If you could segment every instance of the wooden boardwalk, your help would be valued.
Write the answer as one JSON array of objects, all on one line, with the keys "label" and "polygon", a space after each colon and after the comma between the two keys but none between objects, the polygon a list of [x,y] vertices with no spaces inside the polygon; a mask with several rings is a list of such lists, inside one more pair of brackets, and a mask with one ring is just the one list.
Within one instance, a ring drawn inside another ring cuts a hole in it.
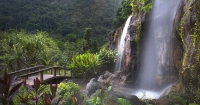
[{"label": "wooden boardwalk", "polygon": [[[42,83],[44,83],[48,81],[50,81],[57,78],[64,78],[62,79],[67,78],[71,78],[68,76],[58,75],[57,74],[55,78],[53,75],[47,74],[43,74],[43,79]],[[40,75],[34,75],[36,76],[31,76],[26,79],[26,84],[33,86],[31,85],[33,85],[33,81],[36,77],[37,78],[40,80]]]},{"label": "wooden boardwalk", "polygon": [[[42,65],[38,65],[40,66],[36,66],[20,70],[19,70],[15,72],[8,73],[9,76],[17,76],[17,75],[21,77],[21,78],[26,80],[26,84],[33,85],[33,81],[36,77],[37,78],[42,82],[40,83],[44,83],[48,81],[49,82],[51,82],[51,80],[56,79],[72,78],[71,77],[71,70],[70,72],[70,76],[66,76],[66,71],[68,70],[69,72],[69,69],[67,68],[55,66],[54,67],[50,67]],[[61,76],[61,72],[59,71],[63,71],[62,74]],[[50,73],[48,74],[43,74],[45,73]]]}]

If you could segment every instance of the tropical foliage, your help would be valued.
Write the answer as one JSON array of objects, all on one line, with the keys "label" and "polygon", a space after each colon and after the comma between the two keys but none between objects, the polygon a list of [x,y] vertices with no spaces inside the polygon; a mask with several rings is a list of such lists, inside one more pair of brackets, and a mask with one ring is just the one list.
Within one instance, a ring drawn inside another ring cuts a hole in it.
[{"label": "tropical foliage", "polygon": [[101,65],[101,69],[104,70],[110,70],[110,71],[114,68],[114,64],[117,59],[116,57],[117,53],[116,51],[108,50],[106,48],[102,48],[98,53],[99,59],[99,61]]},{"label": "tropical foliage", "polygon": [[[182,105],[199,105],[194,102],[195,103],[192,103],[186,104],[188,103],[187,100],[186,101],[183,97],[179,96],[175,96],[174,98],[179,101]],[[176,104],[174,105],[178,105],[180,104]]]},{"label": "tropical foliage", "polygon": [[98,70],[97,68],[100,64],[99,60],[98,59],[98,55],[96,54],[94,54],[87,52],[86,53],[78,55],[73,57],[72,60],[71,64],[69,66],[72,70],[73,76],[76,77],[80,76],[81,77],[87,78],[91,76],[91,75],[95,76],[93,75],[97,74]]},{"label": "tropical foliage", "polygon": [[119,105],[131,105],[131,103],[127,100],[123,98],[119,98],[117,99],[119,103]]},{"label": "tropical foliage", "polygon": [[64,105],[71,105],[76,102],[76,101],[72,99],[76,99],[77,95],[74,93],[78,93],[80,89],[80,87],[79,85],[72,82],[65,83],[61,82],[60,84],[50,84],[49,86],[47,85],[43,85],[41,84],[39,79],[35,78],[34,81],[34,86],[35,88],[30,87],[32,86],[26,85],[22,86],[19,90],[19,93],[16,95],[15,96],[14,101],[16,105],[22,104],[25,105]]},{"label": "tropical foliage", "polygon": [[92,38],[98,40],[99,38],[98,43],[102,44],[108,41],[105,37],[109,31],[113,29],[113,25],[112,23],[115,17],[117,9],[120,5],[120,0],[64,0],[3,0],[0,4],[0,30],[5,31],[11,29],[15,29],[19,30],[23,29],[29,32],[35,32],[38,30],[44,31],[48,33],[52,36],[60,39],[66,41],[66,40],[70,41],[77,40],[83,37],[83,33],[84,29],[88,27],[92,27],[96,36]]},{"label": "tropical foliage", "polygon": [[13,81],[17,78],[15,78],[11,80],[11,77],[10,79],[5,71],[4,74],[2,78],[0,78],[0,104],[7,105],[13,105],[14,103],[13,104],[13,99],[16,93],[19,89],[23,83],[25,81],[21,81],[16,83]]},{"label": "tropical foliage", "polygon": [[152,8],[152,4],[153,5],[151,1],[152,0],[138,0],[139,7],[138,5],[138,7],[139,11],[143,11],[149,13]]},{"label": "tropical foliage", "polygon": [[18,70],[21,69],[25,67],[29,67],[33,65],[41,64],[48,65],[53,63],[55,58],[54,58],[56,54],[60,52],[60,51],[56,43],[49,37],[48,37],[47,33],[43,32],[38,32],[34,34],[28,34],[24,31],[16,32],[18,31],[12,30],[11,31],[5,32],[1,32],[1,35],[4,36],[0,41],[1,45],[2,44],[1,48],[2,47],[0,58],[1,64],[8,65],[6,66],[10,69]]},{"label": "tropical foliage", "polygon": [[77,98],[79,94],[80,86],[78,84],[71,82],[66,83],[60,82],[62,83],[58,84],[58,89],[61,97],[62,96],[64,97],[62,98],[66,101],[62,104],[67,105],[72,105],[72,103],[79,103],[77,101],[79,100]]},{"label": "tropical foliage", "polygon": [[99,60],[101,63],[102,64],[110,64],[115,62],[116,61],[116,57],[117,53],[116,51],[108,50],[104,48],[103,48],[99,51],[98,56],[99,54]]},{"label": "tropical foliage", "polygon": [[123,25],[128,17],[130,14],[131,16],[132,11],[132,7],[131,6],[132,0],[122,0],[121,5],[123,6],[119,8],[118,8],[116,16],[114,23],[115,28],[117,28]]},{"label": "tropical foliage", "polygon": [[104,105],[104,103],[103,102],[106,97],[111,90],[112,88],[112,86],[109,86],[107,90],[104,92],[102,92],[104,93],[100,95],[101,90],[98,90],[96,95],[93,96],[88,99],[87,98],[86,105]]}]

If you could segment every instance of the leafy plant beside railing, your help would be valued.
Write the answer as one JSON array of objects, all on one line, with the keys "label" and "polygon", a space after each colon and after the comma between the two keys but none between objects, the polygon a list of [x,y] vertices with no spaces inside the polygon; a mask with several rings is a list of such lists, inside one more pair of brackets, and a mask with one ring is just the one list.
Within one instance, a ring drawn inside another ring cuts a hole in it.
[{"label": "leafy plant beside railing", "polygon": [[15,104],[13,102],[13,98],[16,94],[16,93],[24,82],[23,80],[19,82],[14,82],[15,78],[11,80],[8,76],[6,72],[4,72],[4,74],[2,78],[0,78],[0,103],[4,105],[11,105]]},{"label": "leafy plant beside railing", "polygon": [[58,94],[57,89],[58,85],[56,84],[51,84],[51,82],[49,86],[45,85],[42,85],[39,79],[37,78],[35,78],[34,81],[34,88],[27,84],[20,88],[19,92],[15,98],[14,99],[15,104],[28,105],[62,105],[64,101],[62,96]]},{"label": "leafy plant beside railing", "polygon": [[88,52],[87,53],[81,54],[77,56],[74,56],[72,59],[72,61],[70,65],[68,66],[71,68],[73,75],[73,76],[77,77],[79,76],[85,78],[87,78],[91,76],[91,75],[95,75],[97,72],[97,68],[100,64],[99,60],[98,59],[98,55],[96,54],[92,54]]}]

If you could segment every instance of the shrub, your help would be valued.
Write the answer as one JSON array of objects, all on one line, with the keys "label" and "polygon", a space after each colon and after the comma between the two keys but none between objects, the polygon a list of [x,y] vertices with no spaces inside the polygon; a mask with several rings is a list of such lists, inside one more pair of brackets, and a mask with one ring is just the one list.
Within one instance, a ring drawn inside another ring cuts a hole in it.
[{"label": "shrub", "polygon": [[113,63],[117,60],[116,56],[117,52],[115,51],[109,50],[105,50],[107,49],[103,48],[99,51],[98,56],[99,54],[99,60],[101,64],[108,64]]},{"label": "shrub", "polygon": [[59,95],[63,96],[63,98],[65,102],[62,104],[67,105],[72,105],[74,96],[73,98],[71,97],[75,95],[73,94],[80,90],[80,86],[78,84],[71,82],[65,83],[61,82],[58,86],[57,90],[61,93]]},{"label": "shrub", "polygon": [[107,49],[103,48],[99,51],[98,55],[99,57],[99,61],[101,64],[101,69],[106,70],[107,69],[109,70],[113,69],[114,63],[117,59],[116,56],[117,52],[115,51],[109,50],[105,50]]},{"label": "shrub", "polygon": [[6,67],[10,70],[18,70],[23,68],[33,66],[31,65],[41,64],[48,65],[52,64],[58,60],[54,59],[56,54],[60,52],[60,51],[57,45],[52,38],[48,37],[48,34],[44,32],[40,32],[38,31],[37,33],[33,34],[26,33],[25,31],[21,31],[19,32],[9,32],[11,33],[5,32],[5,36],[7,36],[1,40],[0,43],[3,47],[1,48],[0,63],[1,63],[8,66]]},{"label": "shrub", "polygon": [[80,76],[86,78],[90,77],[89,76],[97,74],[97,69],[100,64],[98,57],[98,55],[96,54],[92,54],[88,52],[85,53],[77,56],[75,56],[73,57],[72,60],[71,64],[68,66],[71,68],[73,75],[73,76],[77,77]]},{"label": "shrub", "polygon": [[27,84],[20,88],[19,93],[18,92],[17,97],[13,97],[15,98],[13,99],[15,104],[18,105],[62,105],[64,101],[63,100],[63,96],[62,96],[58,94],[57,93],[57,89],[58,85],[56,84],[52,84],[51,82],[49,86],[47,85],[42,85],[39,79],[37,78],[35,78],[34,81],[34,88]]}]

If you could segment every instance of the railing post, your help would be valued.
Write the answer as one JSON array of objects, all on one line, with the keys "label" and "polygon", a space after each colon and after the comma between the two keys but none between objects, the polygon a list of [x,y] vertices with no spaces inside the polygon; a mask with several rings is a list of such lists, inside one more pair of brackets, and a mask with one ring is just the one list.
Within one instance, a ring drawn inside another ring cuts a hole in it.
[{"label": "railing post", "polygon": [[24,86],[26,86],[26,77],[22,78],[24,79]]},{"label": "railing post", "polygon": [[50,73],[52,76],[52,69],[50,69]]},{"label": "railing post", "polygon": [[53,75],[55,78],[56,74],[56,68],[52,69],[54,70]]},{"label": "railing post", "polygon": [[28,79],[28,76],[25,76],[24,79]]},{"label": "railing post", "polygon": [[64,67],[63,71],[64,69],[64,76],[66,76],[66,69]]},{"label": "railing post", "polygon": [[60,68],[58,71],[58,75],[60,75]]},{"label": "railing post", "polygon": [[40,81],[43,82],[43,71],[41,71],[40,73],[39,71]]}]

